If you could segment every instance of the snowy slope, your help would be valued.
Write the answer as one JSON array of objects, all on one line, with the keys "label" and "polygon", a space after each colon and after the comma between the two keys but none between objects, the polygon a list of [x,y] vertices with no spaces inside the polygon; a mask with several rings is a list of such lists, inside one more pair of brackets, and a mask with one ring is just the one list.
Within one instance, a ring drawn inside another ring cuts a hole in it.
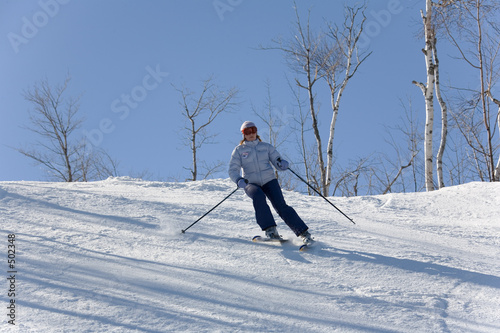
[{"label": "snowy slope", "polygon": [[[101,182],[83,183],[0,182],[0,246],[2,250],[1,271],[8,278],[7,255],[8,234],[16,234],[16,326],[7,323],[9,282],[4,277],[0,300],[2,315],[0,332],[303,332],[500,332],[500,183],[473,183],[433,192],[330,199],[358,223],[353,225],[322,199],[286,191],[285,197],[309,225],[319,243],[307,253],[298,252],[294,242],[278,245],[251,243],[251,237],[261,233],[254,221],[252,204],[240,190],[185,234],[179,233],[236,188],[228,179],[186,183],[147,182],[128,178],[112,178]],[[287,238],[296,239],[280,220],[278,229]]]}]

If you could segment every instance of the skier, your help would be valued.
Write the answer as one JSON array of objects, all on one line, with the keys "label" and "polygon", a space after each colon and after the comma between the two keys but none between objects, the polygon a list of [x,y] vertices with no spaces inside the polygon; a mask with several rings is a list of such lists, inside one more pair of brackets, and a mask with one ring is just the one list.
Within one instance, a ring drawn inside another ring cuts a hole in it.
[{"label": "skier", "polygon": [[278,214],[296,235],[296,236],[301,237],[304,244],[309,245],[314,241],[308,230],[308,227],[298,215],[294,209],[286,204],[280,187],[271,164],[279,171],[284,171],[288,169],[289,162],[283,160],[278,152],[271,144],[263,142],[257,133],[257,127],[252,121],[245,121],[240,128],[243,138],[240,143],[232,152],[229,168],[229,176],[239,187],[244,189],[246,193],[253,201],[257,223],[265,233],[267,238],[282,240],[276,228],[277,226],[266,200],[267,197]]}]

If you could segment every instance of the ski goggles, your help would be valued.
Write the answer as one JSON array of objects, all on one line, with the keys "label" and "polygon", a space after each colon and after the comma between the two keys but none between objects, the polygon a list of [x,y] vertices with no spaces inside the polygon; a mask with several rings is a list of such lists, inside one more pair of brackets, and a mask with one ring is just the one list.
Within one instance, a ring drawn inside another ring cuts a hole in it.
[{"label": "ski goggles", "polygon": [[243,134],[248,135],[257,133],[257,129],[254,125],[253,127],[249,127],[242,130]]}]

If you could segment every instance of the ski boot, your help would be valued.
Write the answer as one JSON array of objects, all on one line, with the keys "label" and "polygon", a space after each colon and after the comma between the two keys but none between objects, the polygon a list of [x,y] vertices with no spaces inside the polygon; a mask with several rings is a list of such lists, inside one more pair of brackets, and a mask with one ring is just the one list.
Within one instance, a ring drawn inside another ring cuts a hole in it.
[{"label": "ski boot", "polygon": [[314,239],[310,233],[309,234],[308,229],[298,236],[302,239],[303,244],[307,246],[312,245],[310,244],[314,243]]},{"label": "ski boot", "polygon": [[282,240],[282,238],[279,234],[275,226],[272,227],[268,228],[265,230],[265,234],[267,238],[271,239]]}]

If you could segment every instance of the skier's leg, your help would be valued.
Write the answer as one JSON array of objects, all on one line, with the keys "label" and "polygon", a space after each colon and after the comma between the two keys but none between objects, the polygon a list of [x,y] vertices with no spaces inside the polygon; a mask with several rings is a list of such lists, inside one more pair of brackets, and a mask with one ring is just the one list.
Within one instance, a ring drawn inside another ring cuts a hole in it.
[{"label": "skier's leg", "polygon": [[267,197],[271,202],[274,208],[279,215],[297,236],[301,235],[304,232],[308,229],[307,225],[303,221],[292,207],[288,206],[285,201],[280,187],[278,181],[275,179],[262,186],[263,191]]},{"label": "skier's leg", "polygon": [[255,211],[256,220],[261,229],[265,230],[276,225],[274,218],[270,209],[266,201],[266,196],[261,187],[257,185],[253,184],[248,184],[245,188],[246,194],[253,200],[253,204]]}]

